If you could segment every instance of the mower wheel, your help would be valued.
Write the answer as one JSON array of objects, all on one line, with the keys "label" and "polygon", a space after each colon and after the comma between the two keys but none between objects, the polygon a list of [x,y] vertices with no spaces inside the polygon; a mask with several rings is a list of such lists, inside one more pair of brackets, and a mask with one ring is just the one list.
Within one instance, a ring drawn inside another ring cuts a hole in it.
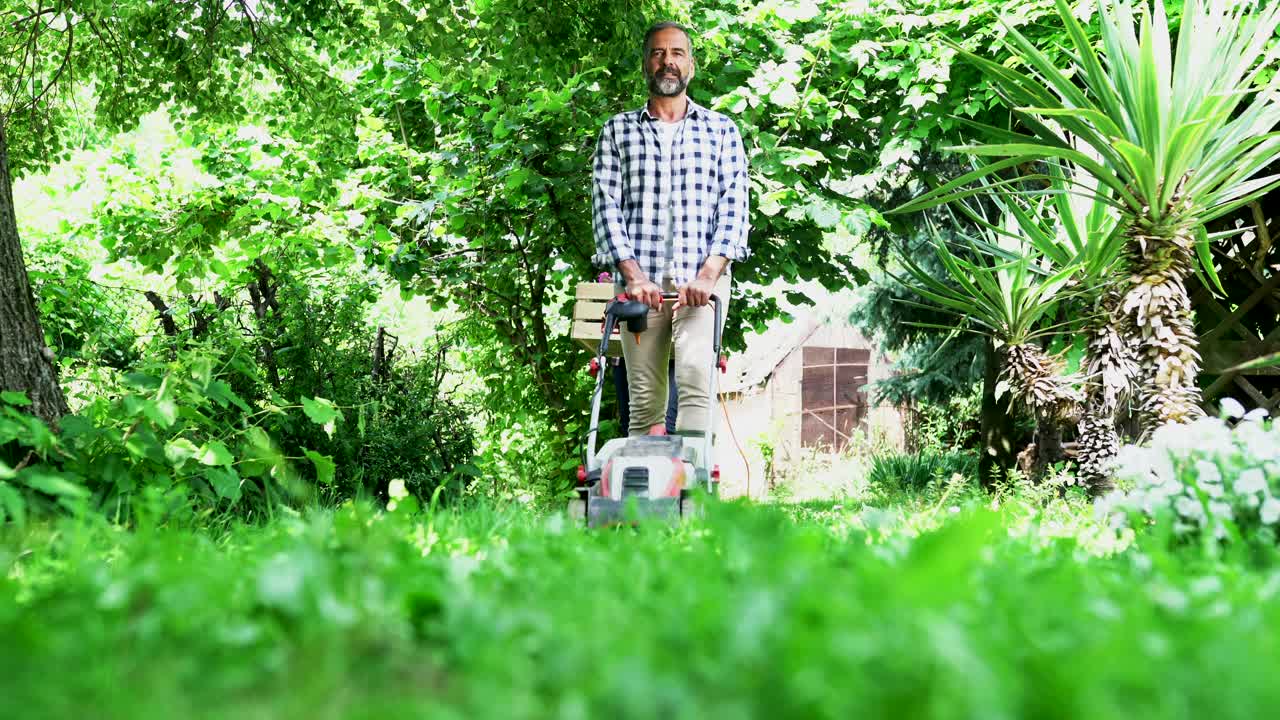
[{"label": "mower wheel", "polygon": [[587,500],[580,498],[576,498],[569,501],[567,509],[569,519],[572,525],[578,527],[585,527],[587,524]]},{"label": "mower wheel", "polygon": [[686,519],[703,517],[705,509],[702,503],[696,497],[682,497],[679,502],[680,506],[680,513],[681,517]]}]

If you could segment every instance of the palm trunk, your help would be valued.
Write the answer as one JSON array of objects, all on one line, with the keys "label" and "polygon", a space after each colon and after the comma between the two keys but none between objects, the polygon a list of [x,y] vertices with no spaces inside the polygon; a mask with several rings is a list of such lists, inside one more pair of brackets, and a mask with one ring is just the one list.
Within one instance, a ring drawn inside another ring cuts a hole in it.
[{"label": "palm trunk", "polygon": [[1064,458],[1061,437],[1063,423],[1079,416],[1082,399],[1080,391],[1074,387],[1073,379],[1063,375],[1064,364],[1061,359],[1050,355],[1035,344],[1026,343],[1005,346],[1004,351],[1005,361],[1002,376],[1013,396],[1033,413],[1036,422],[1034,475],[1041,476],[1048,467]]},{"label": "palm trunk", "polygon": [[1199,384],[1200,360],[1191,307],[1185,281],[1194,266],[1194,238],[1190,227],[1176,227],[1165,232],[1159,229],[1148,234],[1137,228],[1131,231],[1126,250],[1128,266],[1132,270],[1122,309],[1132,323],[1129,340],[1139,351],[1141,382],[1138,389],[1143,433],[1148,434],[1156,427],[1170,423],[1184,423],[1203,416]]},{"label": "palm trunk", "polygon": [[1111,488],[1109,465],[1119,452],[1121,438],[1116,428],[1117,414],[1122,403],[1132,396],[1134,384],[1139,375],[1136,345],[1132,344],[1133,326],[1129,316],[1120,311],[1124,295],[1122,288],[1112,283],[1101,295],[1088,329],[1089,341],[1086,365],[1088,380],[1084,405],[1078,428],[1079,451],[1077,455],[1080,478],[1093,494],[1101,494]]},{"label": "palm trunk", "polygon": [[8,150],[4,124],[0,121],[0,391],[22,391],[31,402],[28,409],[33,415],[52,425],[70,411],[59,383],[53,352],[46,346],[24,262],[17,228],[8,158]]}]

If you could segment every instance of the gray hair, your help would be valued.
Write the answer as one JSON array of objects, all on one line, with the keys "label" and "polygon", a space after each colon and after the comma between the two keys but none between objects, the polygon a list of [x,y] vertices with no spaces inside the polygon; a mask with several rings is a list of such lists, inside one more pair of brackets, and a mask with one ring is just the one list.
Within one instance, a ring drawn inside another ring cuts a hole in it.
[{"label": "gray hair", "polygon": [[693,43],[691,33],[685,26],[673,21],[662,21],[655,23],[649,27],[645,33],[642,45],[642,58],[648,56],[649,44],[654,34],[666,29],[676,29],[682,32],[686,37],[689,43],[691,56],[693,51]]}]

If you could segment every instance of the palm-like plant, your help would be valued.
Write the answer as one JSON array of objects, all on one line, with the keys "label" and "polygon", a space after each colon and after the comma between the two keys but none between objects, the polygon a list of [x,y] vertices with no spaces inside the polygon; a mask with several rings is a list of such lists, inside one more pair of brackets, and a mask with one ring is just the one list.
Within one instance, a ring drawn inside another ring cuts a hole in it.
[{"label": "palm-like plant", "polygon": [[946,278],[936,277],[902,253],[898,257],[908,276],[894,278],[932,305],[907,299],[901,302],[933,309],[935,305],[962,318],[961,328],[991,336],[1000,350],[1001,369],[996,395],[1007,392],[1034,413],[1040,433],[1051,432],[1056,437],[1062,422],[1076,417],[1082,397],[1075,378],[1064,374],[1064,360],[1044,352],[1038,341],[1056,330],[1049,324],[1057,312],[1058,302],[1068,294],[1066,289],[1079,266],[1075,264],[1056,269],[1032,248],[1018,226],[1024,221],[1039,228],[1041,221],[1031,215],[1005,214],[999,224],[987,222],[977,210],[963,208],[978,229],[976,236],[958,235],[968,248],[967,258],[952,252],[947,242],[930,222],[928,228],[933,247],[946,272]]},{"label": "palm-like plant", "polygon": [[[1163,0],[1137,11],[1131,0],[1104,0],[1100,3],[1101,45],[1097,51],[1066,0],[1055,0],[1074,49],[1070,68],[1060,69],[1013,27],[1005,39],[1027,67],[1022,72],[956,48],[985,73],[1028,132],[980,126],[995,142],[960,149],[980,156],[1005,157],[926,195],[902,210],[925,207],[955,196],[957,188],[1028,161],[1072,162],[1087,170],[1120,214],[1124,235],[1127,278],[1116,308],[1128,321],[1114,325],[1123,332],[1122,344],[1140,348],[1142,409],[1145,427],[1188,420],[1200,414],[1199,356],[1184,279],[1193,272],[1197,253],[1207,256],[1207,242],[1198,238],[1204,223],[1240,207],[1280,184],[1280,176],[1253,177],[1280,156],[1280,134],[1272,132],[1280,120],[1280,74],[1261,87],[1266,47],[1280,21],[1280,4],[1257,9],[1225,0],[1185,0],[1176,47],[1172,47]],[[1072,143],[1086,145],[1091,152],[1083,152]]]},{"label": "palm-like plant", "polygon": [[[1107,489],[1108,463],[1117,455],[1122,441],[1115,427],[1121,403],[1130,397],[1139,374],[1136,352],[1126,339],[1127,317],[1118,312],[1123,296],[1118,269],[1124,236],[1107,188],[1097,186],[1080,167],[1067,163],[1064,167],[1051,163],[1045,175],[1019,179],[1022,186],[1032,181],[1045,183],[1033,201],[1023,194],[993,187],[991,181],[983,178],[979,184],[1001,213],[1016,220],[1016,239],[1041,254],[1050,267],[1078,269],[1071,282],[1079,292],[1087,311],[1072,330],[1082,330],[1088,338],[1084,379],[1085,398],[1079,414],[1077,459],[1081,481],[1097,492]],[[1001,227],[988,223],[962,203],[957,205],[975,222],[996,233],[1006,233]],[[999,253],[997,248],[985,248],[990,252]]]}]

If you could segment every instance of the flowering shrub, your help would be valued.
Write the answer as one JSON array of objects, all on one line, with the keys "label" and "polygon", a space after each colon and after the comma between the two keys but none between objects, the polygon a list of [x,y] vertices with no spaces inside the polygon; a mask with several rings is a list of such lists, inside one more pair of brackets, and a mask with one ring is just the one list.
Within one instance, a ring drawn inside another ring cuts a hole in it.
[{"label": "flowering shrub", "polygon": [[[1112,467],[1119,488],[1098,501],[1097,511],[1117,526],[1139,520],[1171,521],[1174,535],[1189,540],[1210,532],[1216,540],[1238,535],[1240,539],[1274,542],[1280,518],[1280,429],[1259,410],[1246,414],[1238,401],[1224,400],[1222,418],[1206,417],[1184,425],[1168,425],[1155,430],[1148,446],[1132,445],[1122,448]],[[1237,421],[1233,428],[1228,421]]]}]

